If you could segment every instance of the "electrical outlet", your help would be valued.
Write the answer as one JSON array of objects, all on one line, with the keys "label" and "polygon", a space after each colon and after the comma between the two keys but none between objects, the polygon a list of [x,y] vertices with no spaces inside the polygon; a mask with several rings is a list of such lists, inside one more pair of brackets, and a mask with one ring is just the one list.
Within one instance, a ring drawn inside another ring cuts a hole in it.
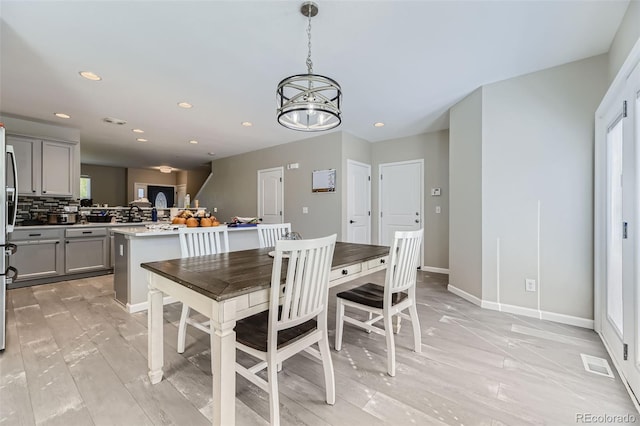
[{"label": "electrical outlet", "polygon": [[216,212],[218,211],[216,207],[214,207],[213,210],[214,213],[218,213]]},{"label": "electrical outlet", "polygon": [[435,211],[436,214],[440,214],[441,212],[441,208],[440,206],[436,206]]},{"label": "electrical outlet", "polygon": [[302,207],[302,213],[304,214],[308,214],[308,207]]},{"label": "electrical outlet", "polygon": [[536,290],[536,281],[533,279],[526,279],[525,282],[525,290],[529,292],[535,292]]}]

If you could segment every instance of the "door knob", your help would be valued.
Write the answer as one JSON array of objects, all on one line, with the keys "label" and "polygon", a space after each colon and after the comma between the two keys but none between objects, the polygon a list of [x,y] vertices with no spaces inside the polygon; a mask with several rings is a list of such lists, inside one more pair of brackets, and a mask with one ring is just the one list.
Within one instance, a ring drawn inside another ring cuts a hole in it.
[{"label": "door knob", "polygon": [[417,219],[416,218],[415,223],[420,223],[419,219]]},{"label": "door knob", "polygon": [[352,224],[356,222],[357,221],[351,220],[350,219],[349,223]]}]

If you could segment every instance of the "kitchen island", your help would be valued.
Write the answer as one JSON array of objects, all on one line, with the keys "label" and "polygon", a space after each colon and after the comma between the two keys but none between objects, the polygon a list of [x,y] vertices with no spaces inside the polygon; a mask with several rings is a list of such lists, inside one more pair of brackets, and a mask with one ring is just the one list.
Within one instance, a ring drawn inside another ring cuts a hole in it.
[{"label": "kitchen island", "polygon": [[[150,229],[146,227],[119,227],[113,230],[115,239],[114,244],[114,254],[115,258],[114,271],[114,283],[115,297],[125,308],[130,313],[146,310],[148,306],[147,297],[148,290],[146,273],[139,265],[144,262],[157,261],[180,258],[181,254],[178,234],[177,230]],[[259,241],[256,227],[241,227],[237,228],[229,228],[229,245],[230,251],[236,251],[259,248]],[[175,302],[172,298],[164,297],[164,304]]]}]

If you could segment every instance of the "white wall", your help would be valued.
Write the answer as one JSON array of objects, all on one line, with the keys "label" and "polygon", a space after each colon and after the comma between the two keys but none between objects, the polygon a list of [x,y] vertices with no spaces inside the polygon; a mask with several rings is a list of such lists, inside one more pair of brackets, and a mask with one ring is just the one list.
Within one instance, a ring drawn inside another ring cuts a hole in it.
[{"label": "white wall", "polygon": [[481,87],[450,109],[449,175],[450,196],[449,207],[449,284],[454,287],[480,299],[483,295],[482,280],[482,193],[483,189],[482,176],[482,143],[483,91]]}]

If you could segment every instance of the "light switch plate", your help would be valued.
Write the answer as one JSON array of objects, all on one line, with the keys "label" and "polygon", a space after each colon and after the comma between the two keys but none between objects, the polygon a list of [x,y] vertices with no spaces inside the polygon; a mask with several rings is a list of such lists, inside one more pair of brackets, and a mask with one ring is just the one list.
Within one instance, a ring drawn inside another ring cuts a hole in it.
[{"label": "light switch plate", "polygon": [[533,279],[526,279],[525,282],[525,290],[529,292],[535,292],[536,290],[536,281]]},{"label": "light switch plate", "polygon": [[431,195],[434,196],[440,196],[441,194],[441,188],[431,188]]}]

